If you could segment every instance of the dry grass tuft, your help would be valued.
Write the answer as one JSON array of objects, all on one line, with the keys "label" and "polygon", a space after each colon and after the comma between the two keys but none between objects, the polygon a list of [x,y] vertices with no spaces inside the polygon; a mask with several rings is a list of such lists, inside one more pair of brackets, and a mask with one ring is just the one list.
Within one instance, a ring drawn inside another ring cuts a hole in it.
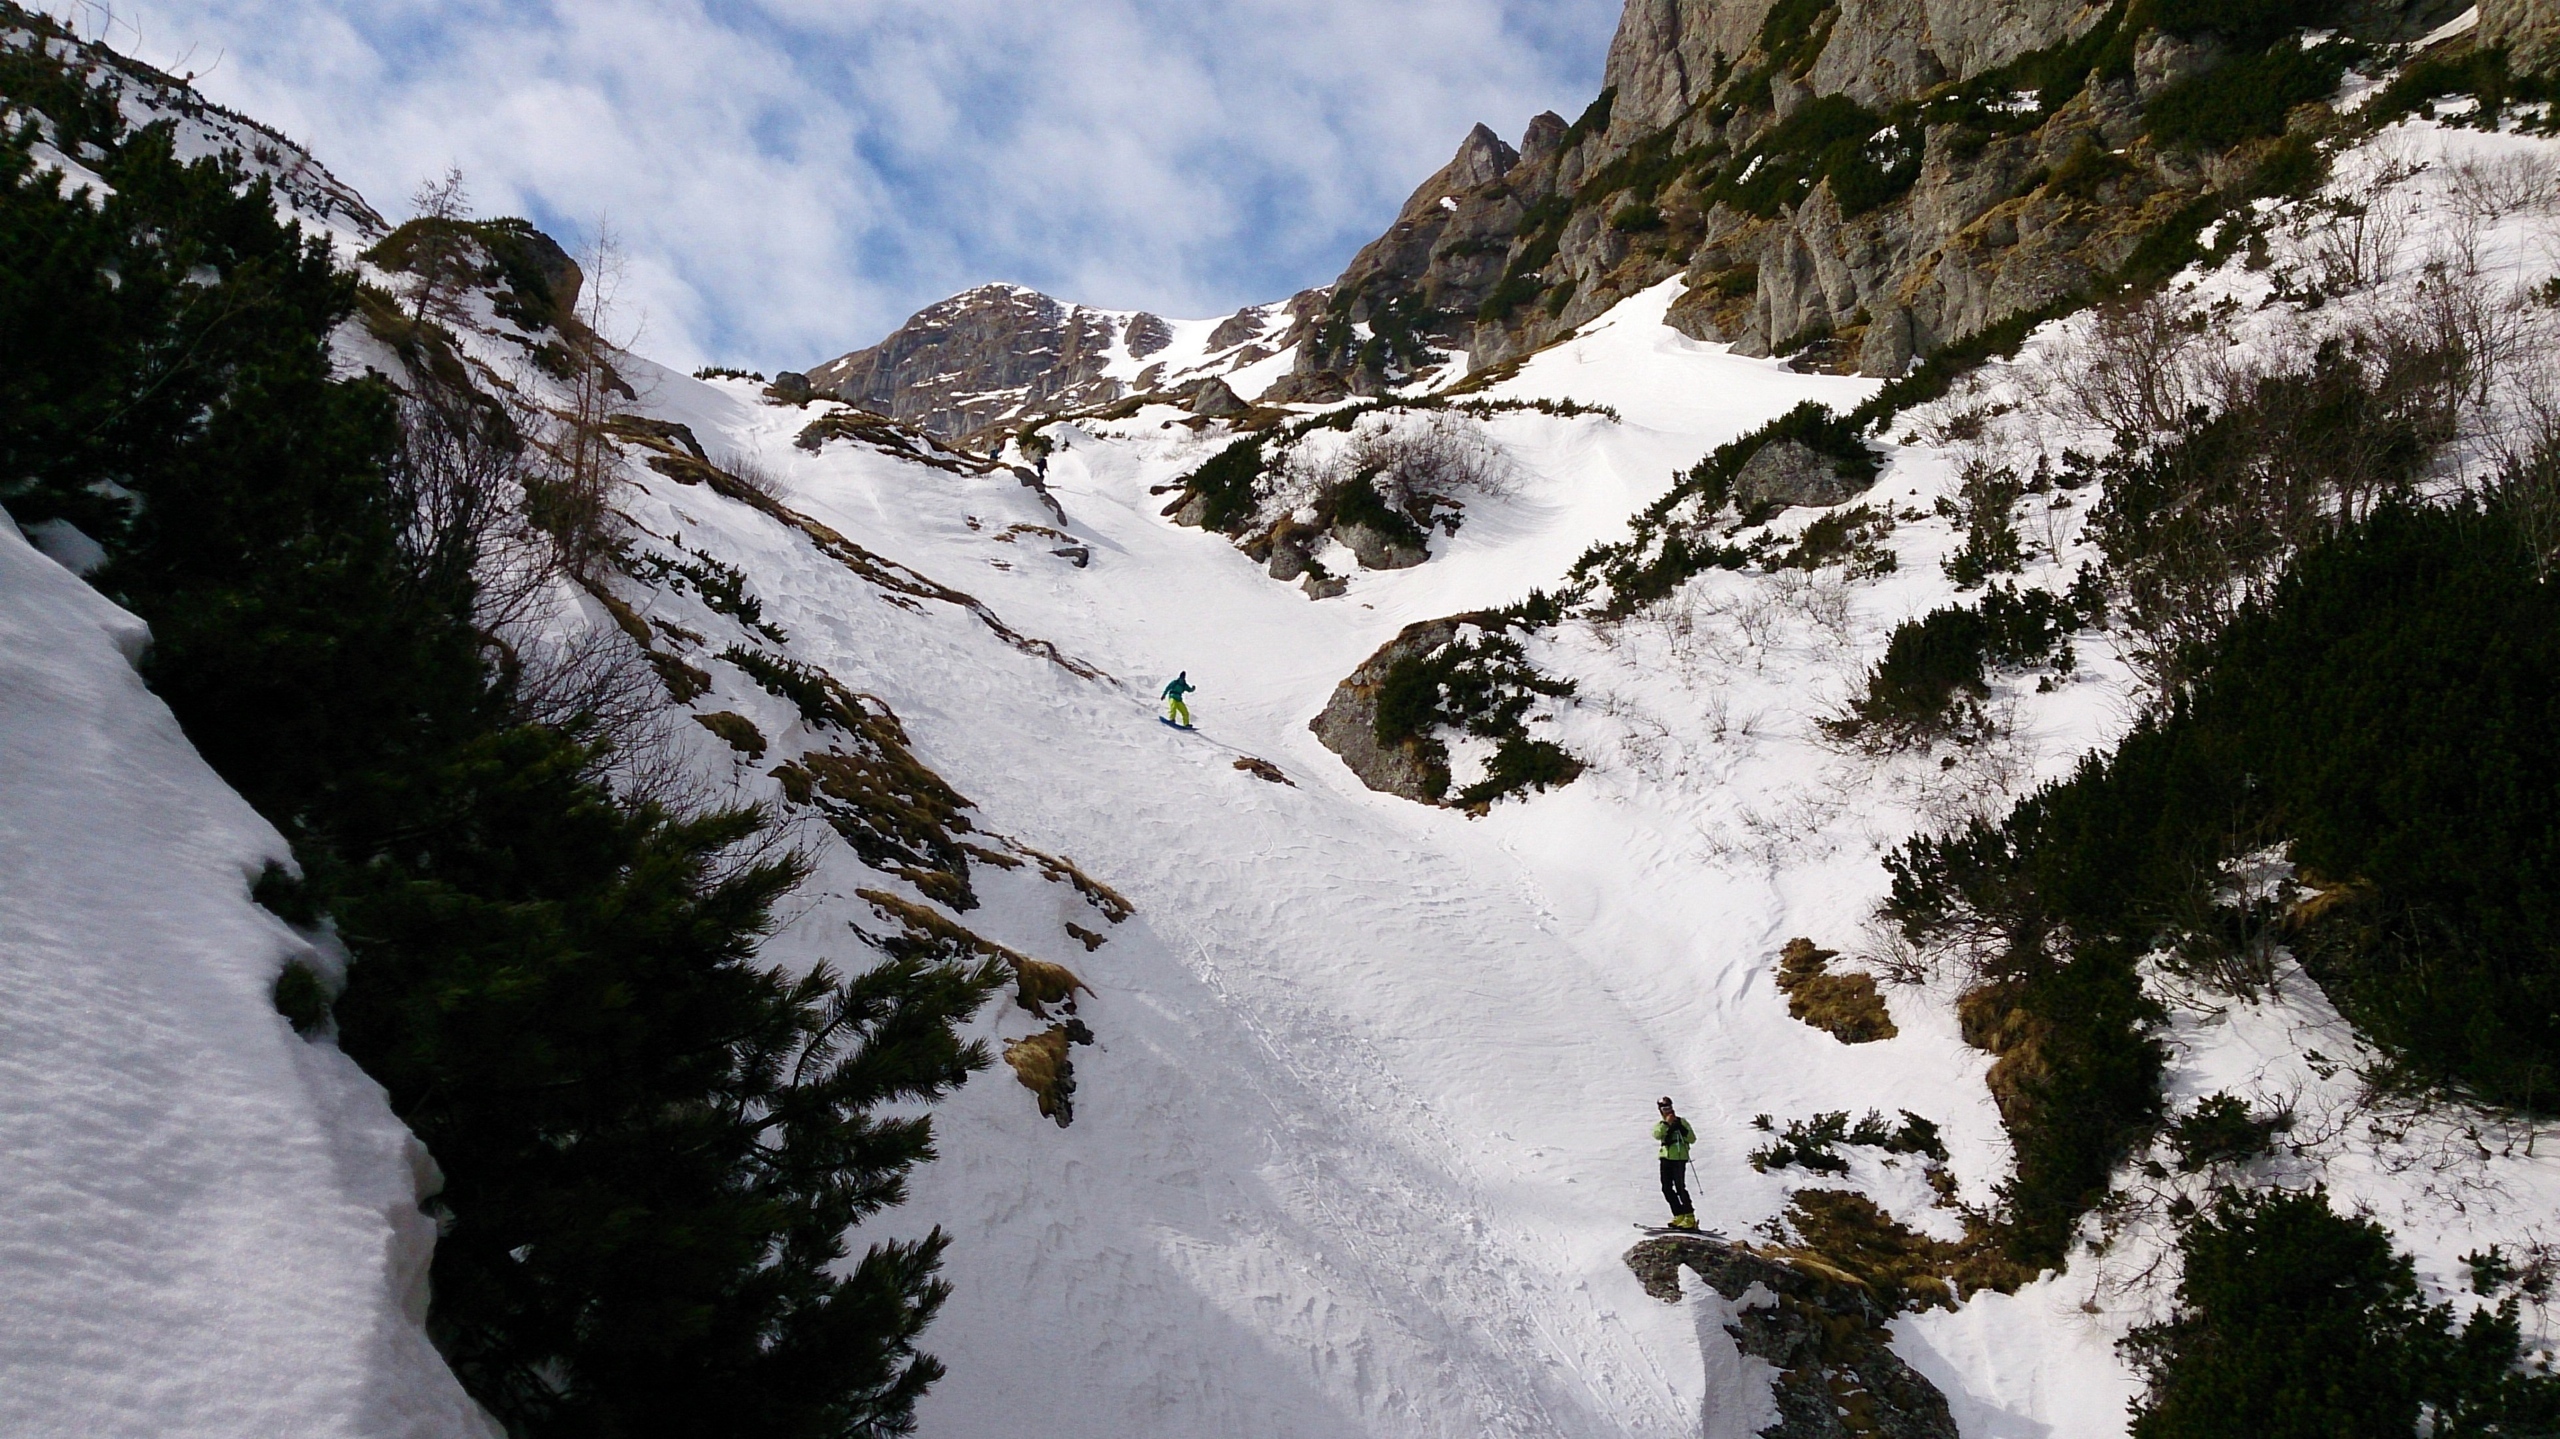
[{"label": "dry grass tuft", "polygon": [[1076,1011],[1075,994],[1094,992],[1074,972],[1064,966],[1014,954],[1012,960],[1017,976],[1016,1004],[1040,1018],[1049,1018],[1045,1005],[1059,1003],[1070,1015]]},{"label": "dry grass tuft", "polygon": [[1905,1227],[1865,1196],[1848,1190],[1802,1190],[1792,1196],[1784,1221],[1799,1243],[1769,1252],[1799,1265],[1819,1264],[1829,1277],[1844,1274],[1896,1309],[1946,1308],[1984,1288],[2008,1294],[2037,1273],[2007,1258],[2002,1231],[1981,1217],[1967,1214],[1965,1240],[1953,1243],[1923,1235]]},{"label": "dry grass tuft", "polygon": [[754,724],[744,716],[732,711],[694,714],[696,721],[749,760],[761,759],[767,749],[767,741]]},{"label": "dry grass tuft", "polygon": [[1035,1093],[1040,1113],[1065,1128],[1072,1122],[1073,1068],[1069,1055],[1069,1032],[1063,1024],[1006,1045],[1003,1056],[1021,1084]]},{"label": "dry grass tuft", "polygon": [[1237,758],[1232,766],[1236,769],[1247,772],[1267,781],[1295,787],[1293,783],[1279,767],[1266,760],[1246,756]]},{"label": "dry grass tuft", "polygon": [[1837,952],[1819,949],[1809,938],[1791,939],[1781,952],[1776,983],[1787,997],[1790,1016],[1852,1044],[1889,1039],[1899,1034],[1873,977],[1864,973],[1832,975],[1826,968]]}]

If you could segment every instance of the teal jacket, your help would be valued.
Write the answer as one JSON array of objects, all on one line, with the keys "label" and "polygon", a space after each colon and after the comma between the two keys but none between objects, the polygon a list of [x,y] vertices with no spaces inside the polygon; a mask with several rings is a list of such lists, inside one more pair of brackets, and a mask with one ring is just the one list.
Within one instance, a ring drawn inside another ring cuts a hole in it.
[{"label": "teal jacket", "polygon": [[1653,1127],[1653,1136],[1660,1145],[1659,1158],[1670,1161],[1688,1161],[1690,1144],[1695,1140],[1695,1131],[1683,1117],[1668,1121],[1658,1121]]},{"label": "teal jacket", "polygon": [[1167,700],[1179,700],[1188,693],[1196,691],[1198,687],[1188,683],[1178,676],[1164,688],[1161,697]]}]

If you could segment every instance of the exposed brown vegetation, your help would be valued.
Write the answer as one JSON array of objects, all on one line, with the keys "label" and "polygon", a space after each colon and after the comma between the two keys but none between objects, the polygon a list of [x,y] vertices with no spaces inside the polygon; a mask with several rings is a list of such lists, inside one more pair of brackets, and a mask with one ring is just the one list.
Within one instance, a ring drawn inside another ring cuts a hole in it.
[{"label": "exposed brown vegetation", "polygon": [[1069,1053],[1069,1031],[1060,1024],[1038,1034],[1007,1043],[1002,1054],[1022,1085],[1035,1093],[1040,1113],[1064,1128],[1072,1124],[1074,1087],[1073,1068]]},{"label": "exposed brown vegetation", "polygon": [[1076,993],[1092,993],[1091,989],[1071,970],[1064,966],[1022,956],[1015,956],[1014,963],[1017,979],[1016,1004],[1040,1018],[1049,1018],[1046,1006],[1053,1003],[1061,1005],[1068,1014],[1076,1012]]},{"label": "exposed brown vegetation", "polygon": [[1254,757],[1246,756],[1235,759],[1232,768],[1247,772],[1267,781],[1294,787],[1294,783],[1274,763]]},{"label": "exposed brown vegetation", "polygon": [[1009,839],[1007,846],[1037,863],[1045,876],[1052,881],[1068,883],[1111,923],[1116,925],[1135,913],[1135,906],[1115,890],[1086,874],[1072,862]]},{"label": "exposed brown vegetation", "polygon": [[766,751],[767,743],[761,732],[745,717],[734,712],[722,711],[693,715],[694,720],[750,760],[760,759]]},{"label": "exposed brown vegetation", "polygon": [[1983,1289],[2007,1293],[2035,1277],[2036,1271],[2007,1257],[2004,1233],[1980,1215],[1966,1215],[1966,1240],[1953,1243],[1922,1235],[1899,1223],[1867,1197],[1852,1190],[1801,1190],[1791,1197],[1784,1224],[1798,1242],[1765,1251],[1795,1263],[1817,1263],[1830,1273],[1866,1287],[1889,1307],[1903,1309],[1947,1308]]},{"label": "exposed brown vegetation", "polygon": [[1827,965],[1838,953],[1818,948],[1809,938],[1791,939],[1781,952],[1776,979],[1777,987],[1786,995],[1790,1016],[1852,1044],[1894,1038],[1899,1033],[1871,974],[1828,974]]}]

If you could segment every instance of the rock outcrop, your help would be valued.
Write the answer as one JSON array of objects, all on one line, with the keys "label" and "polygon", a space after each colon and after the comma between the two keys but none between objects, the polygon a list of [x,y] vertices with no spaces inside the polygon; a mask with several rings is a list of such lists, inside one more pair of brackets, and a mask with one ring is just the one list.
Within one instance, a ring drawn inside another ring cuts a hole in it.
[{"label": "rock outcrop", "polygon": [[1763,445],[1740,470],[1735,479],[1735,498],[1745,513],[1762,506],[1828,506],[1842,503],[1854,489],[1836,461],[1798,440],[1778,440]]},{"label": "rock outcrop", "polygon": [[1439,804],[1446,785],[1446,774],[1432,775],[1430,751],[1418,740],[1382,743],[1377,734],[1378,700],[1387,675],[1399,660],[1430,654],[1448,644],[1472,617],[1461,616],[1410,624],[1337,685],[1324,710],[1310,723],[1310,729],[1368,788],[1426,804]]},{"label": "rock outcrop", "polygon": [[[1298,315],[1293,337],[1299,346],[1288,393],[1315,399],[1375,391],[1431,365],[1433,348],[1464,348],[1473,316],[1498,284],[1524,210],[1502,182],[1522,161],[1522,155],[1480,123],[1464,139],[1452,160],[1414,190],[1385,234],[1359,250],[1318,308]],[[1551,114],[1533,121],[1523,146],[1551,156],[1565,123]],[[1343,375],[1339,386],[1319,386],[1310,377]]]},{"label": "rock outcrop", "polygon": [[2507,46],[2516,69],[2523,74],[2541,74],[2560,67],[2560,7],[2547,0],[2481,0],[2479,7],[2478,43],[2483,46]]},{"label": "rock outcrop", "polygon": [[[1514,151],[1481,126],[1343,273],[1319,312],[1299,317],[1293,396],[1370,393],[1427,369],[1438,351],[1464,348],[1479,369],[1520,356],[1675,274],[1688,283],[1670,318],[1689,335],[1814,367],[1893,376],[1942,347],[2010,316],[2086,292],[2125,265],[2145,239],[2210,191],[2243,183],[2273,139],[2261,135],[2214,154],[2151,141],[2144,109],[2156,96],[2233,58],[2209,21],[2175,35],[2100,0],[1790,0],[1628,0],[1605,70],[1606,89],[1579,121],[1539,116]],[[2345,28],[2363,40],[2410,39],[2458,12],[2462,0],[2345,0]],[[2545,0],[2498,0],[2483,9],[2483,39],[2508,38],[2521,56],[2560,48],[2560,23]]]},{"label": "rock outcrop", "polygon": [[1770,1439],[1844,1439],[1853,1435],[1906,1439],[1957,1439],[1958,1431],[1942,1393],[1891,1351],[1888,1325],[1895,1311],[1856,1279],[1810,1258],[1767,1256],[1742,1245],[1702,1237],[1646,1240],[1624,1257],[1648,1293],[1668,1303],[1681,1301],[1681,1269],[1698,1275],[1733,1307],[1733,1318],[1724,1327],[1743,1353],[1764,1360],[1778,1371],[1772,1389],[1780,1421],[1759,1431]]},{"label": "rock outcrop", "polygon": [[879,342],[809,369],[804,376],[810,392],[912,425],[943,441],[973,446],[1031,418],[1102,408],[1141,393],[1180,402],[1207,394],[1213,408],[1235,398],[1235,410],[1196,410],[1216,414],[1240,412],[1246,402],[1221,380],[1213,393],[1207,383],[1278,352],[1262,342],[1283,310],[1295,316],[1321,304],[1321,292],[1309,292],[1281,305],[1248,306],[1220,323],[1203,352],[1178,352],[1174,326],[1155,314],[1104,311],[1067,303],[1021,286],[992,283],[929,305]]}]

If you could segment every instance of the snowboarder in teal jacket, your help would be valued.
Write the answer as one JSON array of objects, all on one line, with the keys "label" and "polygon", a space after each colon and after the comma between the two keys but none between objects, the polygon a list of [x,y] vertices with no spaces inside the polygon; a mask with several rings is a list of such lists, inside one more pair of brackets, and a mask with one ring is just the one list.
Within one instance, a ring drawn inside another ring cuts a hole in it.
[{"label": "snowboarder in teal jacket", "polygon": [[1187,681],[1187,670],[1178,674],[1164,689],[1161,696],[1168,705],[1168,722],[1185,728],[1192,727],[1191,715],[1184,697],[1198,688]]},{"label": "snowboarder in teal jacket", "polygon": [[1689,1163],[1689,1150],[1696,1137],[1693,1127],[1676,1112],[1672,1100],[1666,1096],[1658,1100],[1659,1119],[1651,1131],[1659,1149],[1661,1189],[1673,1212],[1670,1223],[1672,1228],[1693,1229],[1698,1228],[1693,1203],[1685,1181],[1685,1171]]}]

